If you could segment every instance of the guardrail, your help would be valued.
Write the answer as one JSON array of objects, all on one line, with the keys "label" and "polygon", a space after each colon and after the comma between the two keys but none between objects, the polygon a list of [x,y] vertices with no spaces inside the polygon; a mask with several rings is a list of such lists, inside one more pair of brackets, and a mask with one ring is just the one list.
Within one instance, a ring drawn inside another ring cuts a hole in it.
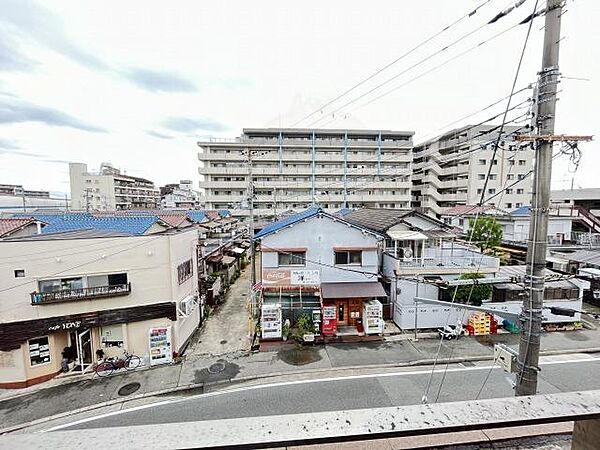
[{"label": "guardrail", "polygon": [[387,439],[414,437],[424,437],[422,444],[430,442],[424,438],[444,433],[519,428],[522,434],[522,428],[547,424],[565,424],[574,420],[572,450],[597,448],[600,423],[600,390],[591,391],[444,403],[339,411],[335,411],[176,423],[162,423],[149,425],[125,426],[36,433],[9,434],[0,437],[0,448],[77,448],[84,442],[93,442],[97,448],[111,447],[118,441],[122,448],[178,448],[249,449],[282,447],[298,445],[323,445],[328,443],[359,442],[384,445]]}]

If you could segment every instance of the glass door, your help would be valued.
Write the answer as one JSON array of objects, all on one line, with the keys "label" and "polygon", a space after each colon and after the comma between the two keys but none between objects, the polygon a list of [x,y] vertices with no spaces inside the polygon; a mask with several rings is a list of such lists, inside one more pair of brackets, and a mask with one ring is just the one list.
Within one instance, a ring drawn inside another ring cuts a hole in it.
[{"label": "glass door", "polygon": [[92,368],[93,360],[93,351],[92,344],[91,329],[88,329],[82,332],[78,332],[77,340],[78,362],[78,366],[75,367],[82,372],[86,372]]}]

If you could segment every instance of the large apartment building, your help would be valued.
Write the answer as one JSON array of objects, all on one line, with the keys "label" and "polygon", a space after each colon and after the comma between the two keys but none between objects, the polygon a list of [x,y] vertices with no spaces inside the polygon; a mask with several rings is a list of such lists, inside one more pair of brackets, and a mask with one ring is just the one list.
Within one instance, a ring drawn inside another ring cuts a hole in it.
[{"label": "large apartment building", "polygon": [[102,164],[99,172],[88,171],[87,165],[80,163],[69,163],[72,209],[77,210],[84,210],[89,211],[93,210],[106,211],[136,209],[156,209],[160,207],[160,193],[152,181],[142,178],[124,174],[118,169],[107,163]]},{"label": "large apartment building", "polygon": [[254,206],[256,215],[268,216],[292,209],[297,211],[315,203],[328,212],[343,208],[373,207],[388,208],[406,208],[410,206],[411,192],[412,132],[403,131],[282,129],[269,128],[265,129],[244,129],[241,136],[232,140],[214,139],[197,143],[201,149],[198,154],[199,162],[200,186],[205,192],[206,207],[210,209],[231,208],[244,202],[247,197],[248,179],[248,151],[251,155],[255,193]]},{"label": "large apartment building", "polygon": [[[498,136],[498,127],[490,125],[462,127],[416,146],[413,151],[412,206],[434,216],[441,216],[447,208],[459,205],[474,205],[480,201],[490,164],[492,168],[485,190],[484,198],[489,200],[489,204],[508,211],[530,204],[532,185],[532,176],[528,173],[532,170],[533,152],[528,145],[513,140],[516,134],[525,132],[523,127],[505,126],[498,150],[493,157],[493,148]],[[500,193],[506,187],[506,193]]]}]

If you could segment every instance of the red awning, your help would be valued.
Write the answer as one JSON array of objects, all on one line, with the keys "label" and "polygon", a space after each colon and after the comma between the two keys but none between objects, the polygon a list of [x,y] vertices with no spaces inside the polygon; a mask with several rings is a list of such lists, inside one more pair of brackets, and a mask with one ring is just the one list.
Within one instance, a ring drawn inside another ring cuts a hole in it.
[{"label": "red awning", "polygon": [[323,299],[352,298],[361,298],[384,297],[388,296],[379,282],[342,282],[340,283],[321,283],[321,293]]}]

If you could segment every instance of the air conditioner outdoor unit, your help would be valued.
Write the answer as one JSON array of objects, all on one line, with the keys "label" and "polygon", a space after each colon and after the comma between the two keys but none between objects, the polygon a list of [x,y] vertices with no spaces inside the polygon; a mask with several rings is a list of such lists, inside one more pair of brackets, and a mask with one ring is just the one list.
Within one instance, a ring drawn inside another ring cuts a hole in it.
[{"label": "air conditioner outdoor unit", "polygon": [[179,304],[179,309],[180,313],[184,316],[189,316],[193,311],[197,305],[197,300],[196,296],[188,296],[180,301]]}]

